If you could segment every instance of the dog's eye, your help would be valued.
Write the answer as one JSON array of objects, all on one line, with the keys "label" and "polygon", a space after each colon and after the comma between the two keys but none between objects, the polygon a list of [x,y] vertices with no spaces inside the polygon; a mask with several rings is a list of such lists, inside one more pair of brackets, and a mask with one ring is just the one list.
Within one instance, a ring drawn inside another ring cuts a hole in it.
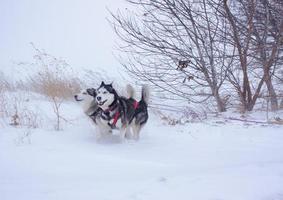
[{"label": "dog's eye", "polygon": [[84,95],[87,95],[87,93],[85,92],[81,93]]},{"label": "dog's eye", "polygon": [[106,94],[108,92],[104,91],[103,94]]}]

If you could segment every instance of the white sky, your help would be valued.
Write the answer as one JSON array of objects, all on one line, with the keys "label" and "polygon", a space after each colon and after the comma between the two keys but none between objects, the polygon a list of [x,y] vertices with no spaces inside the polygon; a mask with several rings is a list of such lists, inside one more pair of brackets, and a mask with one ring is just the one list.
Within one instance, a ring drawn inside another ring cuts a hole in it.
[{"label": "white sky", "polygon": [[13,63],[18,62],[31,62],[34,51],[29,42],[33,42],[38,48],[43,49],[54,56],[63,58],[75,69],[85,68],[94,70],[99,69],[104,69],[111,75],[116,74],[121,68],[118,62],[114,57],[113,53],[115,50],[115,42],[117,39],[110,25],[106,19],[109,15],[107,8],[114,11],[125,6],[125,0],[105,0],[101,1],[89,0],[0,0],[0,69],[11,71],[16,67]]}]

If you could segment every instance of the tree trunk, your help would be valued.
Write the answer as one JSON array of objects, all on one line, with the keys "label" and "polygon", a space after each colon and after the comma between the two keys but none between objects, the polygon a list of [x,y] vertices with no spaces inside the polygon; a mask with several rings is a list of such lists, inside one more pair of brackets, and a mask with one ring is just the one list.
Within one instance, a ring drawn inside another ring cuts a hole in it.
[{"label": "tree trunk", "polygon": [[220,96],[218,90],[215,90],[214,93],[214,97],[216,101],[217,105],[218,112],[226,112],[226,106],[223,100]]},{"label": "tree trunk", "polygon": [[271,111],[275,111],[278,110],[278,102],[277,95],[273,86],[270,75],[265,81],[266,87],[267,85],[269,95],[269,99],[271,103]]},{"label": "tree trunk", "polygon": [[280,108],[281,109],[283,109],[283,99],[281,99]]}]

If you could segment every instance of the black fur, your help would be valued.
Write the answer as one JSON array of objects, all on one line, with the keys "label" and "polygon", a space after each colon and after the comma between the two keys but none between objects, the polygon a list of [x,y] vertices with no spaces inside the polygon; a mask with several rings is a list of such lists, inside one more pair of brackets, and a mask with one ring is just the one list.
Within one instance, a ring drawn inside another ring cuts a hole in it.
[{"label": "black fur", "polygon": [[[89,109],[91,109],[95,110],[91,113],[87,115],[92,119],[95,124],[96,122],[97,116],[98,118],[101,114],[101,110],[102,112],[101,108],[98,107],[96,103]],[[96,89],[94,88],[88,88],[87,90],[86,88],[86,92],[91,96],[93,96],[94,100],[95,103],[95,99],[97,95]]]},{"label": "black fur", "polygon": [[[104,88],[110,93],[114,94],[114,99],[113,103],[109,106],[109,110],[104,111],[102,111],[102,118],[109,121],[114,118],[115,112],[119,111],[120,115],[119,117],[121,120],[123,125],[124,124],[129,124],[133,122],[140,126],[146,123],[148,119],[147,103],[144,100],[143,94],[142,93],[142,98],[138,103],[138,105],[136,109],[135,106],[136,100],[132,98],[128,98],[121,96],[118,95],[116,91],[113,87],[112,84],[105,84],[103,81],[100,86],[97,90],[98,90],[103,87]],[[115,110],[112,115],[108,114],[110,109],[111,111]],[[110,128],[116,128],[110,124],[108,125],[112,127]]]},{"label": "black fur", "polygon": [[86,90],[88,94],[94,97],[96,97],[97,93],[96,94],[96,89],[93,88],[89,88]]}]

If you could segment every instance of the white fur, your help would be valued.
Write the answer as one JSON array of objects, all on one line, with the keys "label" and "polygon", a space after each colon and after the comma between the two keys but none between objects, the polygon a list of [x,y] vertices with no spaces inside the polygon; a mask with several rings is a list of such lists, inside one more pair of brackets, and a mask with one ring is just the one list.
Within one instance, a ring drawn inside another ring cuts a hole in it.
[{"label": "white fur", "polygon": [[[97,93],[96,100],[102,110],[106,110],[111,104],[114,100],[115,99],[114,94],[110,93],[104,88],[103,87],[99,89],[98,88]],[[103,103],[101,106],[100,103]]]},{"label": "white fur", "polygon": [[143,85],[142,88],[142,95],[143,99],[146,103],[147,105],[149,103],[149,99],[150,93],[149,86],[147,85]]},{"label": "white fur", "polygon": [[[75,95],[75,97],[76,101],[80,104],[84,113],[88,116],[92,114],[95,111],[94,108],[96,101],[94,97],[88,94],[86,90],[82,90],[79,94]],[[111,128],[106,124],[101,123],[101,121],[98,117],[97,124],[93,123],[96,125],[97,132],[96,130],[96,137],[98,140],[107,135],[111,135]]]},{"label": "white fur", "polygon": [[126,97],[129,98],[134,98],[135,96],[135,91],[133,87],[131,86],[133,85],[127,84],[126,89]]},{"label": "white fur", "polygon": [[98,118],[97,121],[97,132],[96,139],[99,140],[104,138],[110,135],[112,135],[112,131],[110,127],[103,121],[106,121],[100,118]]},{"label": "white fur", "polygon": [[75,98],[81,106],[83,110],[84,113],[88,115],[93,113],[90,113],[94,110],[90,109],[95,105],[95,101],[94,97],[89,95],[86,91],[87,90],[82,90],[79,94],[75,95]]}]

